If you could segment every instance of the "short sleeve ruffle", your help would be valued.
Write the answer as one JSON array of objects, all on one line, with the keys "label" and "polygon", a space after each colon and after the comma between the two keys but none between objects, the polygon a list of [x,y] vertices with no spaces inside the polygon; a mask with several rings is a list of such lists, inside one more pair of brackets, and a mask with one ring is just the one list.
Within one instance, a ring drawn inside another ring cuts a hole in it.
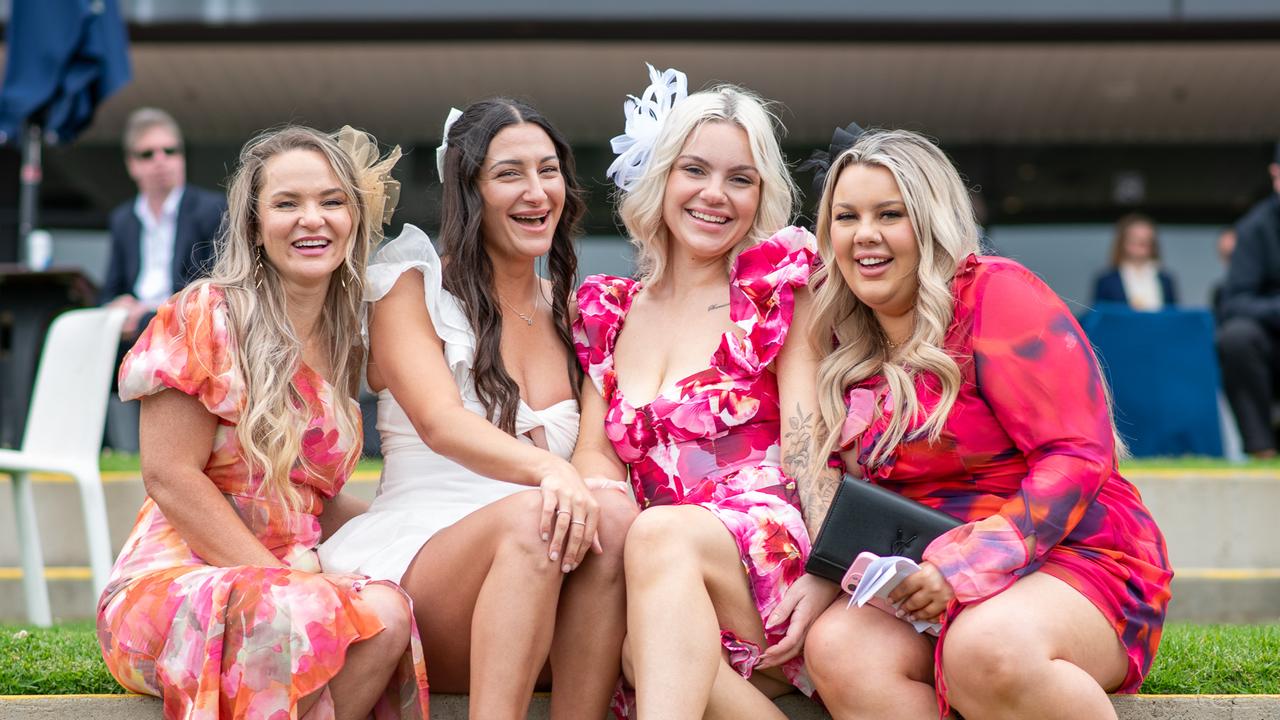
[{"label": "short sleeve ruffle", "polygon": [[613,361],[613,346],[637,285],[636,280],[606,275],[592,275],[587,277],[576,292],[578,314],[572,325],[576,353],[583,371],[591,378],[600,392],[607,398],[610,394],[605,386]]},{"label": "short sleeve ruffle", "polygon": [[807,286],[816,252],[816,240],[808,230],[794,225],[780,230],[768,239],[744,251],[738,256],[730,275],[730,319],[744,332],[741,337],[731,333],[726,333],[714,360],[716,366],[724,367],[732,363],[749,373],[757,373],[770,364],[781,350],[790,328],[794,307],[794,289]]},{"label": "short sleeve ruffle", "polygon": [[368,266],[363,300],[370,303],[378,301],[389,292],[404,272],[414,270],[421,272],[424,280],[424,299],[436,333],[444,343],[444,354],[459,389],[468,393],[472,387],[471,371],[475,354],[475,339],[465,314],[454,296],[443,289],[441,259],[427,234],[414,225],[405,224],[399,236],[383,245]]},{"label": "short sleeve ruffle", "polygon": [[230,316],[222,290],[206,282],[189,292],[179,293],[158,308],[154,317],[122,362],[119,373],[119,393],[122,400],[133,400],[171,388],[197,398],[209,412],[233,424],[238,422],[244,396],[244,384],[235,364],[235,345],[230,329]]}]

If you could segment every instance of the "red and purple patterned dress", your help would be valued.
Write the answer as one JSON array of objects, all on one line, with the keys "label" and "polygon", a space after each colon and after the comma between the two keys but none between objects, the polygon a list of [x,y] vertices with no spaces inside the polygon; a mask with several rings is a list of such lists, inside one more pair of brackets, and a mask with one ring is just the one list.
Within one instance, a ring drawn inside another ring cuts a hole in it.
[{"label": "red and purple patterned dress", "polygon": [[[964,608],[1003,591],[1019,578],[1039,570],[1065,581],[1093,602],[1110,621],[1128,655],[1128,673],[1118,692],[1137,692],[1154,658],[1169,598],[1172,574],[1163,537],[1134,487],[1119,474],[1103,379],[1085,336],[1063,302],[1034,274],[1015,262],[1001,258],[971,256],[963,262],[953,282],[954,319],[946,334],[944,349],[958,362],[963,381],[938,443],[904,440],[881,465],[867,466],[870,450],[888,426],[892,405],[883,375],[874,376],[849,389],[846,398],[849,410],[842,434],[842,447],[859,453],[858,461],[866,479],[967,522],[934,540],[923,556],[944,574],[956,593],[947,621]],[[938,401],[938,383],[932,375],[918,377],[915,386],[922,408],[931,409]],[[939,701],[945,711],[945,691],[939,666],[937,674]],[[946,630],[935,654],[939,664]],[[1034,543],[1030,554],[1025,539]]]},{"label": "red and purple patterned dress", "polygon": [[[695,504],[706,508],[724,523],[736,542],[761,619],[767,618],[792,582],[802,575],[810,544],[799,506],[795,483],[781,471],[779,391],[776,376],[769,366],[784,344],[792,318],[795,288],[806,286],[816,246],[812,234],[793,226],[740,254],[730,274],[730,318],[738,332],[725,332],[708,368],[684,378],[646,405],[635,407],[618,391],[613,358],[615,342],[641,284],[631,279],[599,275],[588,277],[577,292],[579,316],[573,328],[579,359],[608,405],[604,428],[619,458],[629,466],[631,483],[642,509],[662,505]],[[749,677],[762,649],[726,630],[721,635],[734,669]],[[813,690],[798,658],[782,668],[787,677],[798,688],[810,694]],[[766,640],[773,644],[784,636],[787,624],[765,627]]]}]

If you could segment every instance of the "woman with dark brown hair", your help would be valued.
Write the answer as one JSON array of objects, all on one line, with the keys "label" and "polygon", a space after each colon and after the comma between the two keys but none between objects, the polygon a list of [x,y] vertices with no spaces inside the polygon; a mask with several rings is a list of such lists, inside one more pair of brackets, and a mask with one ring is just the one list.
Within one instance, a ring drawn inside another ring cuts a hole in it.
[{"label": "woman with dark brown hair", "polygon": [[[424,233],[411,225],[379,252],[369,270],[366,300],[371,300],[369,384],[379,395],[379,426],[385,462],[378,495],[367,514],[353,520],[320,549],[325,568],[399,581],[412,598],[435,691],[470,692],[472,717],[523,719],[534,687],[550,657],[553,718],[603,717],[619,675],[625,608],[621,571],[622,543],[635,511],[630,498],[614,484],[582,478],[568,460],[578,438],[578,378],[571,342],[569,296],[575,284],[576,262],[572,242],[584,210],[568,144],[540,113],[519,101],[497,98],[476,103],[450,117],[437,165],[444,185],[441,228],[442,258]],[[545,255],[550,281],[538,276],[537,264]]]}]

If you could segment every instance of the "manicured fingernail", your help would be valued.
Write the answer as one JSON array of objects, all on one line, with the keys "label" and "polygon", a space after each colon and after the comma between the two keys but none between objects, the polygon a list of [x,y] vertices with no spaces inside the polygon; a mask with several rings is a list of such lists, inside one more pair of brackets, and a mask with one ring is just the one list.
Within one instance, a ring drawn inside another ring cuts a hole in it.
[{"label": "manicured fingernail", "polygon": [[558,560],[558,552],[553,550],[550,554],[550,559],[553,563],[554,562]]},{"label": "manicured fingernail", "polygon": [[904,617],[904,612],[901,610],[899,610],[895,612],[895,617],[900,618]]},{"label": "manicured fingernail", "polygon": [[573,567],[569,563],[565,563],[562,567],[562,572],[567,574],[572,571]]},{"label": "manicured fingernail", "polygon": [[549,540],[549,534],[547,533],[542,533],[541,537],[542,541],[546,542],[547,541]]}]

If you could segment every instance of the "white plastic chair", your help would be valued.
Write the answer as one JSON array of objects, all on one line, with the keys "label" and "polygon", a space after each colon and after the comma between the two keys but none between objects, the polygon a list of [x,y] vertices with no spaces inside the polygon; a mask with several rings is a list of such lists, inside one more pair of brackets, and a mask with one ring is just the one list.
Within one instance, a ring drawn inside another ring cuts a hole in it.
[{"label": "white plastic chair", "polygon": [[122,308],[92,308],[69,311],[57,317],[48,331],[41,357],[20,451],[0,449],[0,472],[10,473],[23,570],[23,583],[29,623],[48,627],[52,621],[29,472],[45,472],[71,475],[79,486],[89,551],[95,601],[105,587],[113,559],[99,464],[106,408],[122,327],[127,311]]}]

